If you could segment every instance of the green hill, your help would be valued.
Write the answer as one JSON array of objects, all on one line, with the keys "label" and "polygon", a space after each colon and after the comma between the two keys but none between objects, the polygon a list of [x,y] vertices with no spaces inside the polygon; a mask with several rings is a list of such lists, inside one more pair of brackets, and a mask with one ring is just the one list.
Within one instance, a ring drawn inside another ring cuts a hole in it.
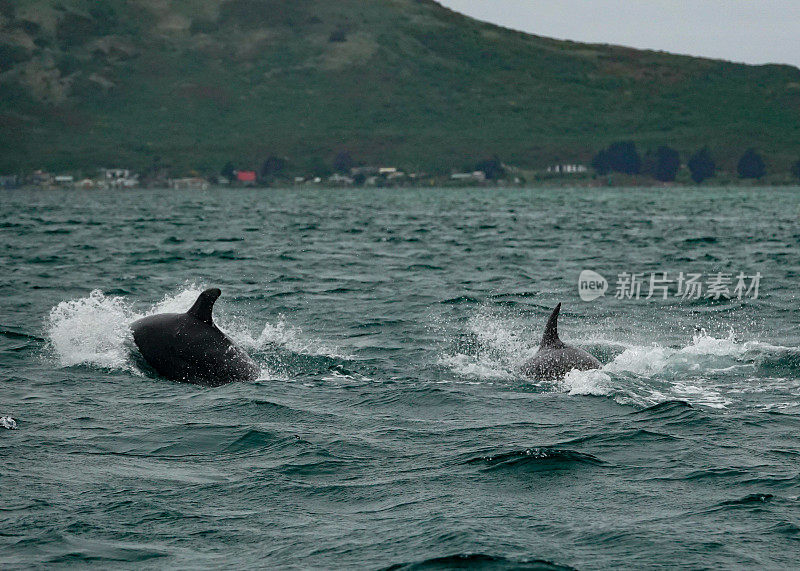
[{"label": "green hill", "polygon": [[87,168],[108,164],[145,168],[156,160],[180,169],[217,170],[227,161],[256,167],[270,154],[287,158],[292,171],[300,172],[330,161],[344,149],[358,162],[444,172],[495,154],[508,163],[536,169],[555,160],[588,162],[595,151],[615,140],[633,139],[643,151],[666,143],[686,154],[708,144],[728,170],[746,147],[761,149],[772,168],[785,170],[800,157],[800,70],[789,66],[752,66],[609,46],[558,41],[506,30],[458,15],[429,0],[138,0],[97,2],[92,0],[0,0],[0,172],[34,168]]}]

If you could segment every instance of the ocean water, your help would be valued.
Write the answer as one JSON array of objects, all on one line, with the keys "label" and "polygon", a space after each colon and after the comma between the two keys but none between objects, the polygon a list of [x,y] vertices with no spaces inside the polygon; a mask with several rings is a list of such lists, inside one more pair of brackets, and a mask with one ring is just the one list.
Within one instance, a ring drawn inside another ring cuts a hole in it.
[{"label": "ocean water", "polygon": [[[0,428],[0,567],[58,566],[221,568],[525,568],[538,569],[796,567],[800,553],[800,324],[797,295],[800,272],[800,188],[580,189],[488,189],[131,191],[122,193],[13,191],[2,193],[0,301],[0,415],[16,419],[16,430]],[[259,380],[212,389],[171,382],[141,371],[127,325],[142,314],[186,310],[205,287],[221,287],[215,320],[261,365]],[[675,295],[617,299],[614,291],[624,274],[762,275],[758,295],[716,299]],[[546,317],[562,301],[561,337],[594,353],[605,366],[552,384],[522,378],[517,369],[536,352]],[[606,295],[588,303],[579,298],[578,275],[589,268],[608,279]]]}]

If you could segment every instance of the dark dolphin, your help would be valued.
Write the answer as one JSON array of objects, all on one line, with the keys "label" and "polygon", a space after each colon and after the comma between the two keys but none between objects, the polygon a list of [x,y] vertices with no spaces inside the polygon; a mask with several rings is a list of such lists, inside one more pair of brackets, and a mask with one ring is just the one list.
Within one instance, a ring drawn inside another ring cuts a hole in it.
[{"label": "dark dolphin", "polygon": [[153,315],[134,322],[131,326],[135,343],[145,360],[157,373],[171,380],[215,387],[236,381],[253,381],[259,376],[259,367],[245,352],[234,344],[212,321],[213,305],[221,294],[220,289],[214,288],[201,293],[192,307],[185,313],[169,313]]},{"label": "dark dolphin", "polygon": [[522,367],[523,374],[541,381],[552,381],[563,380],[567,373],[574,369],[582,370],[597,369],[601,367],[601,363],[593,356],[583,350],[564,344],[558,337],[557,325],[561,304],[559,303],[555,308],[548,320],[538,352],[533,358]]}]

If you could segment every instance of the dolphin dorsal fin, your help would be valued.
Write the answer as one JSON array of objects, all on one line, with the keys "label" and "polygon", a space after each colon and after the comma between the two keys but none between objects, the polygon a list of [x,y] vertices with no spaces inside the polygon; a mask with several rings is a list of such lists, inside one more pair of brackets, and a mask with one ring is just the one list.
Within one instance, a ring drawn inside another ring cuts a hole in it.
[{"label": "dolphin dorsal fin", "polygon": [[553,311],[546,325],[540,346],[540,348],[559,348],[563,346],[563,344],[559,338],[558,333],[558,319],[561,306],[560,302]]},{"label": "dolphin dorsal fin", "polygon": [[217,288],[212,288],[206,290],[199,295],[195,303],[186,313],[211,326],[213,323],[212,316],[212,312],[214,304],[221,294],[221,290]]}]

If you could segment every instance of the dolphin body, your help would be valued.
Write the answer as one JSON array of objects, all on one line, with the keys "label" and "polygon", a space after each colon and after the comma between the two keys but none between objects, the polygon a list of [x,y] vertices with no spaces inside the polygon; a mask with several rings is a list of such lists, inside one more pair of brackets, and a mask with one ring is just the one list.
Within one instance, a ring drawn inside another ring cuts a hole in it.
[{"label": "dolphin body", "polygon": [[555,308],[547,322],[541,343],[537,354],[522,367],[522,372],[527,376],[532,377],[539,381],[558,381],[563,380],[567,373],[574,369],[587,370],[601,368],[601,363],[593,356],[585,351],[565,344],[559,339],[557,328],[561,302]]},{"label": "dolphin body", "polygon": [[158,374],[172,380],[214,387],[237,381],[253,381],[258,377],[260,369],[252,359],[218,328],[214,324],[212,318],[213,305],[222,293],[218,288],[212,288],[201,293],[192,307],[185,313],[172,313],[158,314],[141,319],[131,324],[134,341],[145,360]]}]

